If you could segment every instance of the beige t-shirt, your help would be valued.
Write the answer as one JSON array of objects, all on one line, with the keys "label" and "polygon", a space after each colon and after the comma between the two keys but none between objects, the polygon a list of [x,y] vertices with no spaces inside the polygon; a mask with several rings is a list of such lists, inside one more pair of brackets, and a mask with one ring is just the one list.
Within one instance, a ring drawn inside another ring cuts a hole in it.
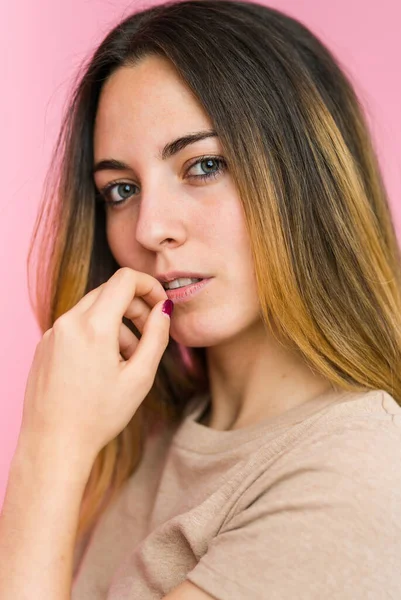
[{"label": "beige t-shirt", "polygon": [[231,431],[216,431],[197,421],[207,405],[208,397],[202,397],[191,403],[178,429],[157,430],[149,437],[141,465],[127,482],[119,496],[97,523],[74,579],[72,600],[160,600],[187,578],[218,600],[401,600],[401,408],[387,392],[377,390],[362,393],[329,393],[248,428]]}]

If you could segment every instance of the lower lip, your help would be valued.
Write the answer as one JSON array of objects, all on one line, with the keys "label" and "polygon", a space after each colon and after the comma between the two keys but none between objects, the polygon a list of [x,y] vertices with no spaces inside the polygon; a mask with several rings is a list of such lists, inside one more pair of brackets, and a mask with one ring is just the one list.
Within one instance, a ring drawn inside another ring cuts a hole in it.
[{"label": "lower lip", "polygon": [[207,278],[195,283],[190,284],[186,286],[180,288],[169,290],[165,290],[168,297],[171,300],[175,303],[179,303],[186,302],[190,300],[204,289],[211,280],[213,278]]}]

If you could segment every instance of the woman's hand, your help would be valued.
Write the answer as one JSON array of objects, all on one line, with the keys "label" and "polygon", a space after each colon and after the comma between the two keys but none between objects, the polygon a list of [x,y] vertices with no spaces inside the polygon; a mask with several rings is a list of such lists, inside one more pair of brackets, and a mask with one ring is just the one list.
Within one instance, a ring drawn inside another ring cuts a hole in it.
[{"label": "woman's hand", "polygon": [[[21,430],[21,435],[25,434],[37,441],[45,439],[72,451],[87,454],[94,459],[99,451],[125,428],[150,390],[160,361],[169,341],[170,318],[161,311],[167,295],[161,283],[150,275],[124,267],[120,269],[106,282],[86,295],[70,310],[57,319],[52,328],[47,331],[37,346],[26,387]],[[142,335],[140,341],[122,321],[123,315],[133,322]]]}]

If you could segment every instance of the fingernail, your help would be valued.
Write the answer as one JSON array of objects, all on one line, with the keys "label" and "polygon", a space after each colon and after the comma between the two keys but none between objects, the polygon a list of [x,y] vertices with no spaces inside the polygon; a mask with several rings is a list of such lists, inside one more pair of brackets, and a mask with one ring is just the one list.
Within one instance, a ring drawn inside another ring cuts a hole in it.
[{"label": "fingernail", "polygon": [[174,303],[169,299],[168,299],[166,300],[165,300],[162,306],[162,311],[170,317],[173,311],[174,307]]}]

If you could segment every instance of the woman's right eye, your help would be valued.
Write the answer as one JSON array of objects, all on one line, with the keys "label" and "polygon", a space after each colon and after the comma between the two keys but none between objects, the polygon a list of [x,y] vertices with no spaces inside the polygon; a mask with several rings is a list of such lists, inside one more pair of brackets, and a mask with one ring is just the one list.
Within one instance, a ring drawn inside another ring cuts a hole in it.
[{"label": "woman's right eye", "polygon": [[[129,189],[138,187],[133,184],[126,182],[120,182],[112,181],[103,188],[101,189],[99,193],[103,203],[113,205],[120,205],[125,203],[133,193]],[[113,198],[112,194],[116,188],[117,192],[117,197]]]}]

